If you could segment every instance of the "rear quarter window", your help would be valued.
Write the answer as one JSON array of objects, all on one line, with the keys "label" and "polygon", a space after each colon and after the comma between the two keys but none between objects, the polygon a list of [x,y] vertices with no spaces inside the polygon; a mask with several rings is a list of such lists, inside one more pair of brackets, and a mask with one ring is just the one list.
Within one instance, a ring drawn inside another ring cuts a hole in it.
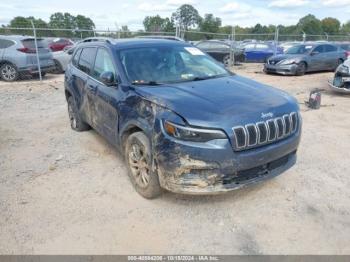
[{"label": "rear quarter window", "polygon": [[85,47],[87,48],[83,48],[81,52],[78,64],[78,67],[79,69],[87,74],[89,74],[91,73],[91,69],[94,62],[96,52],[96,48],[92,47]]},{"label": "rear quarter window", "polygon": [[0,39],[0,49],[4,49],[14,45],[15,43],[13,41],[4,39]]},{"label": "rear quarter window", "polygon": [[[33,38],[29,38],[31,39],[25,39],[21,41],[24,47],[27,48],[31,49],[35,49],[35,39]],[[37,39],[37,42],[38,48],[47,48],[48,46],[47,42],[43,39]]]}]

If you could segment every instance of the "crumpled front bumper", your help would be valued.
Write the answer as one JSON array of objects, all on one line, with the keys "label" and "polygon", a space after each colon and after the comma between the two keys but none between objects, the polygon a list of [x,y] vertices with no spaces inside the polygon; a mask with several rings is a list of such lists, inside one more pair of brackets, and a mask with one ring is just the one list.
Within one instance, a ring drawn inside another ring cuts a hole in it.
[{"label": "crumpled front bumper", "polygon": [[335,81],[329,80],[328,83],[329,88],[333,91],[336,92],[346,94],[350,94],[350,88],[347,88],[344,86],[335,85],[334,82]]},{"label": "crumpled front bumper", "polygon": [[284,65],[278,65],[264,64],[264,72],[269,73],[273,73],[287,75],[294,75],[296,74],[297,66],[296,64]]},{"label": "crumpled front bumper", "polygon": [[187,142],[176,140],[161,132],[156,137],[154,144],[153,155],[156,161],[159,179],[162,187],[168,190],[176,193],[195,194],[214,194],[221,193],[237,189],[281,174],[295,164],[296,160],[296,152],[299,144],[301,131],[299,129],[295,134],[285,139],[275,143],[244,151],[236,152],[232,149],[232,146],[228,139],[215,140],[205,143],[199,143]]}]

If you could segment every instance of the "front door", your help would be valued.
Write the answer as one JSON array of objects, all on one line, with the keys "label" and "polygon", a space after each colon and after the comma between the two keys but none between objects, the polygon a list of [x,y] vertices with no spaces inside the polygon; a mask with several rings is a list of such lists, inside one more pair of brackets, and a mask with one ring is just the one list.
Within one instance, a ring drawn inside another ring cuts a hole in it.
[{"label": "front door", "polygon": [[103,48],[99,48],[97,51],[94,67],[90,78],[88,82],[94,87],[96,88],[95,95],[93,102],[93,117],[94,125],[97,131],[103,135],[111,144],[116,144],[117,140],[118,128],[118,103],[120,95],[120,90],[116,84],[108,86],[104,83],[100,77],[102,73],[107,72],[111,72],[114,74],[114,78],[117,79],[117,72],[111,55],[107,49]]}]

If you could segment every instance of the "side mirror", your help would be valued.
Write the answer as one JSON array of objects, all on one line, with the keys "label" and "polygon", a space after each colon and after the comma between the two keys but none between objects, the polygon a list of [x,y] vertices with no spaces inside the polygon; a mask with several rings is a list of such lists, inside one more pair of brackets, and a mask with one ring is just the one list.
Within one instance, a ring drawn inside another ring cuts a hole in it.
[{"label": "side mirror", "polygon": [[312,51],[310,55],[313,56],[319,54],[319,51]]},{"label": "side mirror", "polygon": [[102,83],[103,83],[107,86],[111,86],[116,84],[116,80],[113,72],[107,71],[102,73],[101,72],[100,78]]}]

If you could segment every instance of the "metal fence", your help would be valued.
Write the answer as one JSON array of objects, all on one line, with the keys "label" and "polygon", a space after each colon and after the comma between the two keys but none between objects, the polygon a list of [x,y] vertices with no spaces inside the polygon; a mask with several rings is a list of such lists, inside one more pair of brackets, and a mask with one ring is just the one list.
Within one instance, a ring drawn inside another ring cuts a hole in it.
[{"label": "metal fence", "polygon": [[[111,29],[97,29],[93,30],[58,28],[36,28],[32,22],[30,27],[26,26],[20,27],[8,27],[4,26],[0,27],[0,35],[23,35],[34,36],[42,38],[61,37],[69,38],[74,41],[78,41],[87,37],[108,37],[117,39],[124,38],[131,38],[143,36],[158,35],[164,35],[180,37],[187,41],[197,41],[213,39],[233,40],[230,42],[239,42],[255,40],[256,41],[270,41],[275,43],[275,47],[279,43],[283,42],[296,41],[304,42],[309,41],[326,41],[341,42],[345,41],[350,42],[350,35],[330,35],[326,34],[320,35],[299,34],[289,35],[279,34],[278,27],[274,33],[256,34],[237,34],[233,28],[231,34],[220,33],[202,32],[195,30],[182,30],[178,27],[172,32],[147,32],[142,30],[136,31],[130,31]],[[231,65],[234,65],[233,54],[231,54]],[[40,66],[40,61],[38,57],[38,63]],[[40,78],[41,81],[41,72],[39,72]]]},{"label": "metal fence", "polygon": [[104,29],[87,30],[85,29],[49,28],[35,28],[34,25],[31,27],[8,27],[4,26],[0,27],[0,35],[28,35],[33,36],[35,32],[38,37],[63,37],[70,38],[73,40],[79,40],[87,37],[100,36],[115,38],[131,38],[139,36],[156,35],[165,35],[181,37],[187,41],[198,41],[212,39],[224,39],[238,41],[246,41],[250,40],[283,42],[290,41],[334,41],[338,42],[343,41],[350,41],[350,35],[332,35],[326,34],[318,35],[304,34],[306,33],[298,34],[289,34],[291,35],[280,34],[277,28],[276,32],[270,33],[252,33],[248,34],[236,33],[234,29],[230,34],[222,33],[203,32],[195,30],[181,30],[180,28],[176,28],[173,32],[149,32],[141,30],[135,31],[126,31],[108,28]]}]

